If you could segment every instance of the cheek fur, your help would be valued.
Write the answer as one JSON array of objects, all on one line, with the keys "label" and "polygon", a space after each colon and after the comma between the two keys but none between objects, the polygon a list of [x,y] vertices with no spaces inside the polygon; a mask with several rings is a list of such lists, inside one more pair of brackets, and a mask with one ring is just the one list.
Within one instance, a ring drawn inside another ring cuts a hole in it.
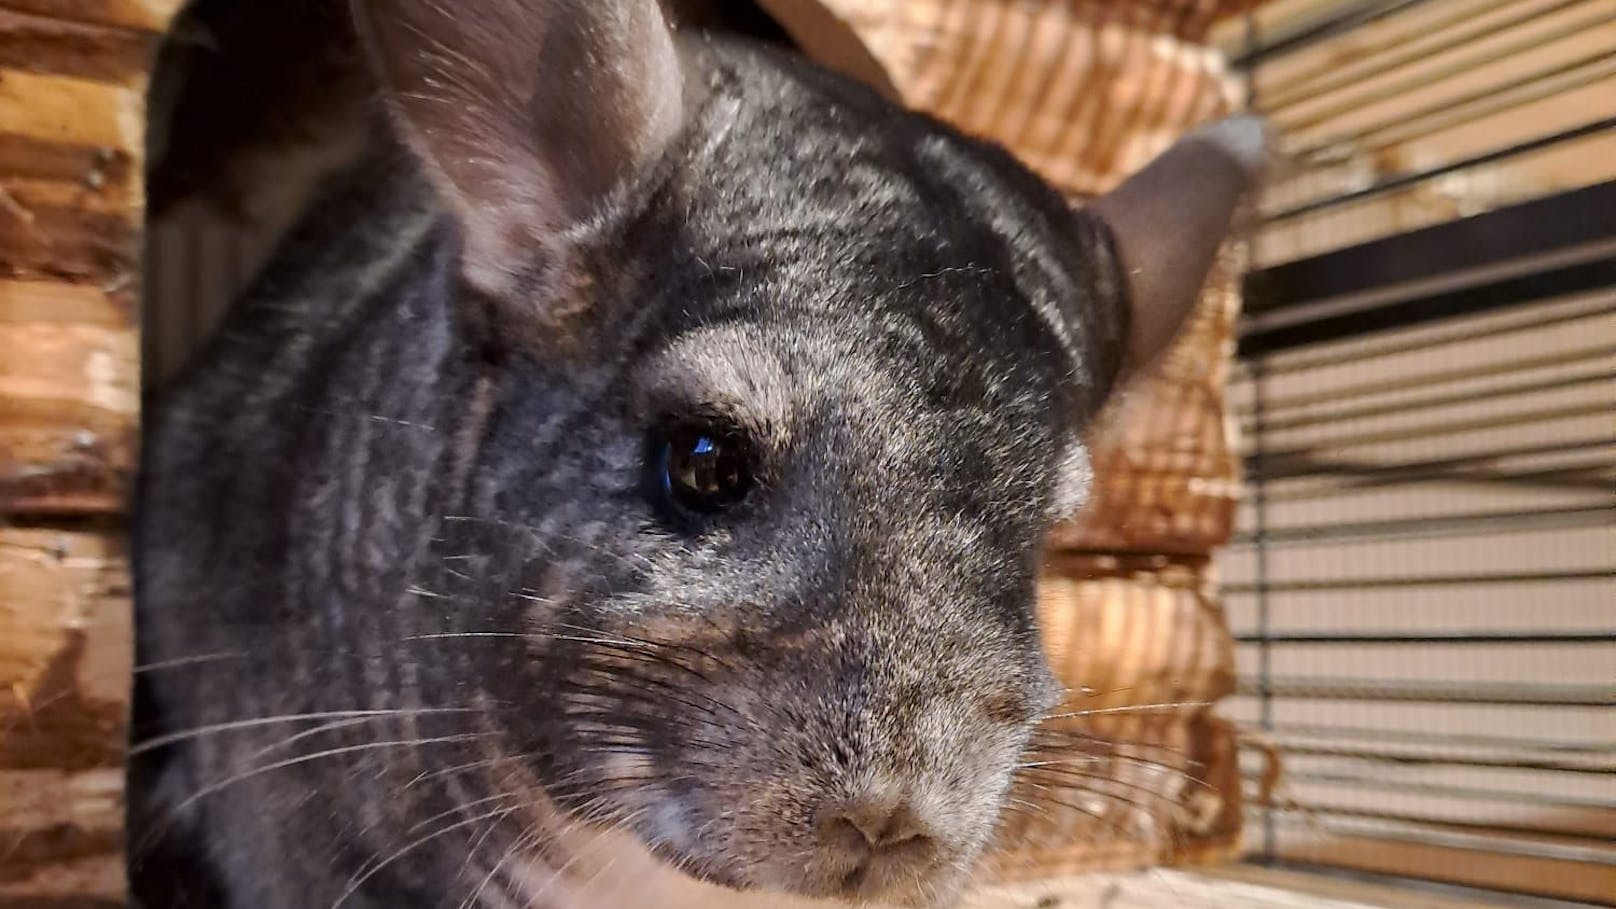
[{"label": "cheek fur", "polygon": [[1047,516],[1050,521],[1059,521],[1071,519],[1087,502],[1091,493],[1094,477],[1091,457],[1086,445],[1079,441],[1071,441],[1062,454],[1054,474],[1054,483]]}]

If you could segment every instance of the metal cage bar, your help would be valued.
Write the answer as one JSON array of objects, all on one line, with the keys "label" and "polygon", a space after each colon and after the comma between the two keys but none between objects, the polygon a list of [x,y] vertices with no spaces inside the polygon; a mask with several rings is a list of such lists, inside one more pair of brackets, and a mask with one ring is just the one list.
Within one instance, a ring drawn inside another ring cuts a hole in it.
[{"label": "metal cage bar", "polygon": [[[1232,56],[1269,90],[1254,106],[1271,111],[1297,160],[1254,229],[1232,396],[1249,489],[1233,541],[1217,558],[1239,669],[1230,705],[1249,745],[1242,761],[1256,861],[1336,874],[1371,873],[1468,885],[1534,905],[1616,905],[1608,886],[1616,857],[1616,727],[1598,723],[1616,709],[1616,331],[1616,181],[1606,148],[1616,122],[1616,92],[1598,93],[1616,74],[1616,53],[1587,35],[1616,21],[1609,6],[1574,0],[1399,3],[1340,1],[1273,35],[1260,35],[1250,16],[1245,51]],[[1506,187],[1446,216],[1429,216],[1447,187]],[[1551,166],[1563,168],[1540,185],[1512,184]],[[1573,94],[1588,104],[1561,105],[1557,119],[1538,115]],[[1366,27],[1385,40],[1358,40]]]}]

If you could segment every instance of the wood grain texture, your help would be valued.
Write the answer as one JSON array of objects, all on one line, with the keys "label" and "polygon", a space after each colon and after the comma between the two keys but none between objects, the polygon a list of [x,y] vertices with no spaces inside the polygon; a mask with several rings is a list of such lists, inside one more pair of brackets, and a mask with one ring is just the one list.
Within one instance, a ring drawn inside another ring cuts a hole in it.
[{"label": "wood grain texture", "polygon": [[122,786],[132,635],[123,512],[134,462],[139,414],[137,303],[145,80],[155,43],[178,0],[5,0],[0,11],[0,905],[106,907],[123,905]]},{"label": "wood grain texture", "polygon": [[0,805],[0,843],[0,905],[31,898],[72,896],[114,899],[121,895],[121,791],[131,628],[127,563],[123,534],[116,530],[89,532],[0,528],[0,650]]},{"label": "wood grain texture", "polygon": [[0,9],[0,66],[39,73],[61,75],[110,82],[123,82],[138,78],[149,69],[151,56],[155,50],[156,36],[148,33],[90,23],[68,22],[57,18]]},{"label": "wood grain texture", "polygon": [[67,21],[42,10],[30,13],[0,12],[0,188],[0,349],[16,352],[0,361],[0,515],[113,514],[125,507],[138,421],[138,338],[132,293],[136,285],[142,200],[138,171],[143,141],[145,47],[157,39],[153,33],[95,24],[93,16]]},{"label": "wood grain texture", "polygon": [[[0,359],[0,512],[16,514],[67,513],[114,513],[125,507],[136,447],[138,338],[130,326],[58,321],[11,321],[0,317],[0,350],[27,351],[27,355]],[[0,296],[12,289],[0,281]]]},{"label": "wood grain texture", "polygon": [[1045,651],[1068,695],[1039,735],[1058,744],[1033,755],[1032,761],[1054,761],[1050,771],[1024,771],[1014,797],[1026,810],[1011,809],[985,873],[1001,879],[1028,879],[1052,874],[1226,860],[1239,848],[1243,809],[1234,728],[1211,714],[1214,705],[1235,687],[1233,644],[1223,612],[1211,590],[1205,558],[1054,554],[1040,584],[1038,610]]},{"label": "wood grain texture", "polygon": [[18,11],[32,13],[69,23],[81,23],[112,26],[150,34],[161,34],[186,0],[5,0],[5,6]]},{"label": "wood grain texture", "polygon": [[1193,872],[1159,871],[1113,875],[1085,875],[1078,877],[1056,877],[1032,883],[984,888],[967,898],[961,909],[1485,909],[1498,903],[1482,903],[1289,872],[1244,868]]}]

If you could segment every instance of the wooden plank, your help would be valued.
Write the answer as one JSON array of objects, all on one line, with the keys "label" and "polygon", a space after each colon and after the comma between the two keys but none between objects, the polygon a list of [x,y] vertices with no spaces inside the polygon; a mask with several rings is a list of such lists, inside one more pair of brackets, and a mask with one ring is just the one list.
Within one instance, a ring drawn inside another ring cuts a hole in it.
[{"label": "wooden plank", "polygon": [[5,194],[7,207],[27,218],[30,212],[52,209],[73,212],[124,222],[138,229],[140,199],[137,188],[128,181],[114,182],[90,179],[40,179],[7,175],[0,177],[0,190]]},{"label": "wooden plank", "polygon": [[93,80],[129,84],[142,81],[155,51],[156,35],[100,25],[68,22],[54,17],[0,10],[0,66],[44,74],[64,75]]},{"label": "wooden plank", "polygon": [[132,296],[128,290],[112,291],[97,286],[47,281],[22,281],[0,280],[0,325],[33,323],[79,324],[115,328],[128,328],[134,317]]},{"label": "wooden plank", "polygon": [[10,68],[0,69],[0,135],[17,136],[46,142],[129,151],[138,155],[143,140],[144,92],[137,86],[122,86],[57,75],[47,75]]},{"label": "wooden plank", "polygon": [[[1400,838],[1377,839],[1372,833],[1350,836],[1319,835],[1305,838],[1289,838],[1277,852],[1281,859],[1303,863],[1320,864],[1372,874],[1447,881],[1480,889],[1525,890],[1544,897],[1583,902],[1608,901],[1616,889],[1616,867],[1588,862],[1566,862],[1477,850],[1456,849],[1408,842]],[[1608,823],[1602,834],[1609,835]]]},{"label": "wooden plank", "polygon": [[134,280],[138,257],[139,225],[123,214],[99,212],[75,206],[28,206],[10,198],[0,183],[0,278],[28,279],[45,277],[115,286]]},{"label": "wooden plank", "polygon": [[1131,705],[1216,700],[1233,690],[1233,643],[1217,600],[1211,596],[1203,562],[1151,557],[1124,558],[1052,554],[1041,579],[1038,606],[1041,635],[1052,666],[1069,687],[1083,690],[1069,703],[1072,710],[1125,709]]},{"label": "wooden plank", "polygon": [[1104,190],[1144,163],[1192,125],[1228,108],[1234,90],[1217,57],[1198,45],[1215,18],[1240,5],[1229,0],[1169,0],[1132,4],[1016,3],[995,0],[828,0],[823,4],[859,34],[907,103],[947,120],[967,132],[998,141],[1056,185],[1074,194],[1090,195]]},{"label": "wooden plank", "polygon": [[0,195],[0,277],[56,277],[111,285],[130,280],[136,259],[141,196],[134,180],[141,149],[144,102],[137,87],[115,86],[73,78],[6,69],[0,70]]},{"label": "wooden plank", "polygon": [[9,846],[0,856],[0,902],[8,906],[72,907],[82,909],[104,906],[122,906],[125,886],[122,857],[122,771],[118,766],[75,772],[52,770],[14,771],[0,769],[0,800],[8,804],[8,813],[0,827],[0,840]]},{"label": "wooden plank", "polygon": [[1318,876],[1291,874],[1260,869],[1237,868],[1229,873],[1158,871],[1120,875],[1087,875],[982,889],[968,897],[961,909],[1479,909],[1494,905],[1340,881],[1321,881]]},{"label": "wooden plank", "polygon": [[138,415],[138,338],[127,327],[76,323],[0,321],[0,349],[22,353],[0,359],[0,514],[53,512],[116,512],[123,508],[135,459],[135,428]]},{"label": "wooden plank", "polygon": [[827,68],[859,80],[891,100],[900,101],[901,96],[886,69],[860,37],[847,12],[821,0],[759,0],[759,6],[790,35],[802,52]]},{"label": "wooden plank", "polygon": [[9,527],[0,529],[0,617],[9,633],[0,637],[0,770],[85,769],[117,765],[121,761],[130,660],[131,621],[126,543],[121,530],[77,531]]},{"label": "wooden plank", "polygon": [[0,647],[0,804],[7,806],[0,823],[0,904],[17,905],[30,898],[61,897],[117,899],[122,893],[121,849],[122,773],[131,637],[127,563],[122,532],[77,532],[0,528]]},{"label": "wooden plank", "polygon": [[[64,513],[102,513],[115,522],[127,499],[138,417],[138,341],[134,297],[140,220],[145,78],[156,36],[180,0],[4,0],[0,16],[0,352],[0,516],[6,520],[59,521]],[[108,908],[123,905],[122,776],[132,638],[125,534],[113,523],[95,531],[45,526],[0,526],[0,806],[0,905]]]},{"label": "wooden plank", "polygon": [[1304,898],[1348,901],[1393,909],[1481,909],[1498,906],[1495,902],[1482,903],[1467,899],[1383,884],[1371,883],[1326,875],[1245,865],[1233,865],[1222,868],[1198,870],[1194,878],[1208,882],[1228,881],[1284,890]]},{"label": "wooden plank", "polygon": [[5,6],[16,10],[55,18],[63,21],[113,26],[156,33],[161,33],[187,0],[5,0]]},{"label": "wooden plank", "polygon": [[140,177],[134,164],[138,156],[131,150],[79,145],[6,134],[0,129],[0,173],[11,178],[60,181],[98,188],[110,184],[134,186]]}]

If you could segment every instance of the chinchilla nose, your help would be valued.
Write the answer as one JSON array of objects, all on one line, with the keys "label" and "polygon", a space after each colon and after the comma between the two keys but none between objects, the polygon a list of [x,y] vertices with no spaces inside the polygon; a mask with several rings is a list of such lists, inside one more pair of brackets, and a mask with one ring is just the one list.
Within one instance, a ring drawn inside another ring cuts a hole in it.
[{"label": "chinchilla nose", "polygon": [[840,802],[820,812],[817,833],[821,847],[840,858],[860,862],[872,858],[893,859],[908,862],[928,861],[936,851],[935,832],[909,801],[898,795],[871,793]]}]

